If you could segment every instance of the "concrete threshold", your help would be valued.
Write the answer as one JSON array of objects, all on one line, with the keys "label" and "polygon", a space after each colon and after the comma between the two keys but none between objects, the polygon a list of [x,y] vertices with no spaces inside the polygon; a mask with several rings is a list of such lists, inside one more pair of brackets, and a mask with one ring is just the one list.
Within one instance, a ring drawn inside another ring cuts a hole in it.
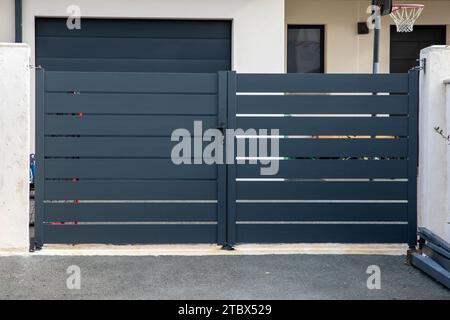
[{"label": "concrete threshold", "polygon": [[194,244],[192,245],[115,245],[92,244],[88,245],[45,245],[42,250],[31,253],[25,252],[22,250],[0,250],[0,256],[14,256],[18,255],[27,256],[202,256],[243,255],[299,255],[303,254],[314,255],[405,255],[408,249],[407,245],[401,244],[253,244],[237,245],[233,251],[229,251],[221,250],[221,246],[213,245]]}]

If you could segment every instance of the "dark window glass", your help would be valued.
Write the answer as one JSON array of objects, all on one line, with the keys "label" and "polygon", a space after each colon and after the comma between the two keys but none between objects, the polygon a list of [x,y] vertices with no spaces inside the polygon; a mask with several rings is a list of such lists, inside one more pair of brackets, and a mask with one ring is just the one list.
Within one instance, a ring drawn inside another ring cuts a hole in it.
[{"label": "dark window glass", "polygon": [[324,73],[324,30],[323,26],[288,26],[288,73]]}]

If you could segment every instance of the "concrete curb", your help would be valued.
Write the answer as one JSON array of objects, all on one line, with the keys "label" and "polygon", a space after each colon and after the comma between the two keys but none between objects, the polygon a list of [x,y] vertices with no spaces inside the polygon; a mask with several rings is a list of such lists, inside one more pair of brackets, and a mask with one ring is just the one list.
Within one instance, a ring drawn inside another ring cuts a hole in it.
[{"label": "concrete curb", "polygon": [[241,255],[332,255],[392,255],[397,256],[406,254],[408,247],[402,244],[394,244],[390,245],[382,244],[302,244],[277,244],[271,245],[253,244],[237,245],[234,251],[225,251],[216,245],[126,245],[122,246],[108,245],[46,245],[42,250],[31,253],[25,252],[22,250],[0,250],[0,257],[5,256],[112,256],[217,256],[228,255],[232,256]]}]

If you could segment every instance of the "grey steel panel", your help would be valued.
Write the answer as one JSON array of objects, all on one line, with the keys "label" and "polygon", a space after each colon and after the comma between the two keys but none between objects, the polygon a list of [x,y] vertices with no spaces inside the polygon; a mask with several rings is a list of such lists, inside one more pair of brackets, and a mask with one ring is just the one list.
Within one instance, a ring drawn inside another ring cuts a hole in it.
[{"label": "grey steel panel", "polygon": [[260,181],[237,181],[237,199],[242,200],[407,200],[407,182],[395,182],[373,181],[362,182],[322,181]]},{"label": "grey steel panel", "polygon": [[243,203],[237,203],[237,213],[238,221],[407,221],[407,203],[382,203],[378,202],[358,203],[339,203],[335,202],[309,203],[282,203],[278,202],[260,203],[245,202]]},{"label": "grey steel panel", "polygon": [[[329,178],[345,178],[349,179],[362,178],[408,178],[407,172],[408,164],[407,160],[282,160],[278,162],[279,164],[279,169],[276,175],[268,176],[266,178],[288,178],[292,179],[299,178],[306,179]],[[266,165],[248,163],[243,165],[238,165],[237,178],[262,178],[261,173],[261,168],[265,167]]]},{"label": "grey steel panel", "polygon": [[370,95],[364,96],[351,95],[353,96],[333,95],[286,95],[282,96],[276,95],[240,95],[237,97],[238,109],[238,113],[251,114],[278,114],[282,113],[289,114],[390,114],[403,115],[408,113],[408,95],[380,95],[374,96]]},{"label": "grey steel panel", "polygon": [[45,159],[46,173],[46,178],[56,179],[60,178],[95,179],[217,179],[217,165],[177,165],[173,163],[171,159]]},{"label": "grey steel panel", "polygon": [[279,133],[283,135],[350,135],[373,136],[377,135],[408,136],[408,117],[312,117],[238,117],[237,120],[238,127],[246,130],[250,128],[259,129],[279,129]]},{"label": "grey steel panel", "polygon": [[[194,121],[201,121],[204,130],[217,127],[217,118],[214,116],[170,116],[130,115],[123,116],[115,115],[45,115],[46,124],[45,131],[45,135],[78,135],[87,136],[91,135],[104,136],[110,135],[123,136],[165,136],[170,137],[175,130],[180,128],[189,130],[192,135],[194,134]],[[170,143],[169,137],[167,142]]]},{"label": "grey steel panel", "polygon": [[326,93],[331,92],[342,93],[363,93],[379,92],[402,93],[408,92],[408,76],[404,74],[305,74],[238,74],[237,81],[237,92],[283,92]]},{"label": "grey steel panel", "polygon": [[129,72],[79,72],[47,71],[45,80],[46,92],[74,92],[87,93],[91,92],[108,93],[176,93],[215,94],[217,91],[217,74],[201,73],[203,74],[183,73],[151,73]]},{"label": "grey steel panel", "polygon": [[217,199],[217,182],[214,180],[147,180],[125,181],[108,180],[80,181],[75,182],[69,181],[59,181],[47,180],[45,183],[45,192],[46,200],[213,200]]},{"label": "grey steel panel", "polygon": [[168,202],[141,203],[135,203],[125,202],[119,203],[115,202],[109,203],[87,203],[81,202],[79,203],[45,203],[45,215],[44,222],[136,222],[181,221],[185,222],[194,221],[208,221],[212,222],[217,221],[217,203],[211,203]]},{"label": "grey steel panel", "polygon": [[133,225],[50,225],[46,224],[44,227],[45,231],[45,243],[66,243],[70,244],[93,243],[120,244],[144,244],[155,243],[159,244],[174,243],[217,243],[217,225],[212,225],[196,224],[154,225],[139,224]]},{"label": "grey steel panel", "polygon": [[271,224],[244,224],[246,225],[237,224],[237,243],[403,243],[407,241],[407,225],[393,224],[300,224]]},{"label": "grey steel panel", "polygon": [[144,94],[86,93],[82,94],[60,93],[45,93],[46,107],[46,113],[64,113],[113,114],[162,115],[217,115],[217,96],[214,94]]}]

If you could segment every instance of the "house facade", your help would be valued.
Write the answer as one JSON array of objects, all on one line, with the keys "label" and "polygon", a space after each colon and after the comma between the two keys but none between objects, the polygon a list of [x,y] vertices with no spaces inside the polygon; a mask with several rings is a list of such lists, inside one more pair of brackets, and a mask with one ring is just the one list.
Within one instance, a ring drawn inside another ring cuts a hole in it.
[{"label": "house facade", "polygon": [[[16,25],[16,15],[22,19],[20,39],[31,47],[31,65],[40,65],[47,70],[132,71],[183,72],[214,72],[218,70],[235,70],[239,72],[273,73],[296,72],[353,73],[370,73],[372,69],[373,33],[358,34],[358,23],[367,21],[370,15],[367,11],[371,0],[169,0],[105,0],[99,1],[79,0],[75,2],[68,0],[2,0],[0,4],[0,42],[14,42],[20,26]],[[422,0],[425,10],[417,22],[416,31],[410,34],[398,34],[390,17],[382,17],[380,72],[405,72],[416,63],[420,49],[433,45],[450,43],[450,0]],[[67,16],[81,13],[81,29],[67,29],[65,23]],[[146,37],[160,39],[151,44],[142,40]],[[21,16],[15,9],[17,3],[21,3]],[[139,58],[138,62],[131,62],[129,58]],[[181,37],[183,41],[171,41]]]}]

